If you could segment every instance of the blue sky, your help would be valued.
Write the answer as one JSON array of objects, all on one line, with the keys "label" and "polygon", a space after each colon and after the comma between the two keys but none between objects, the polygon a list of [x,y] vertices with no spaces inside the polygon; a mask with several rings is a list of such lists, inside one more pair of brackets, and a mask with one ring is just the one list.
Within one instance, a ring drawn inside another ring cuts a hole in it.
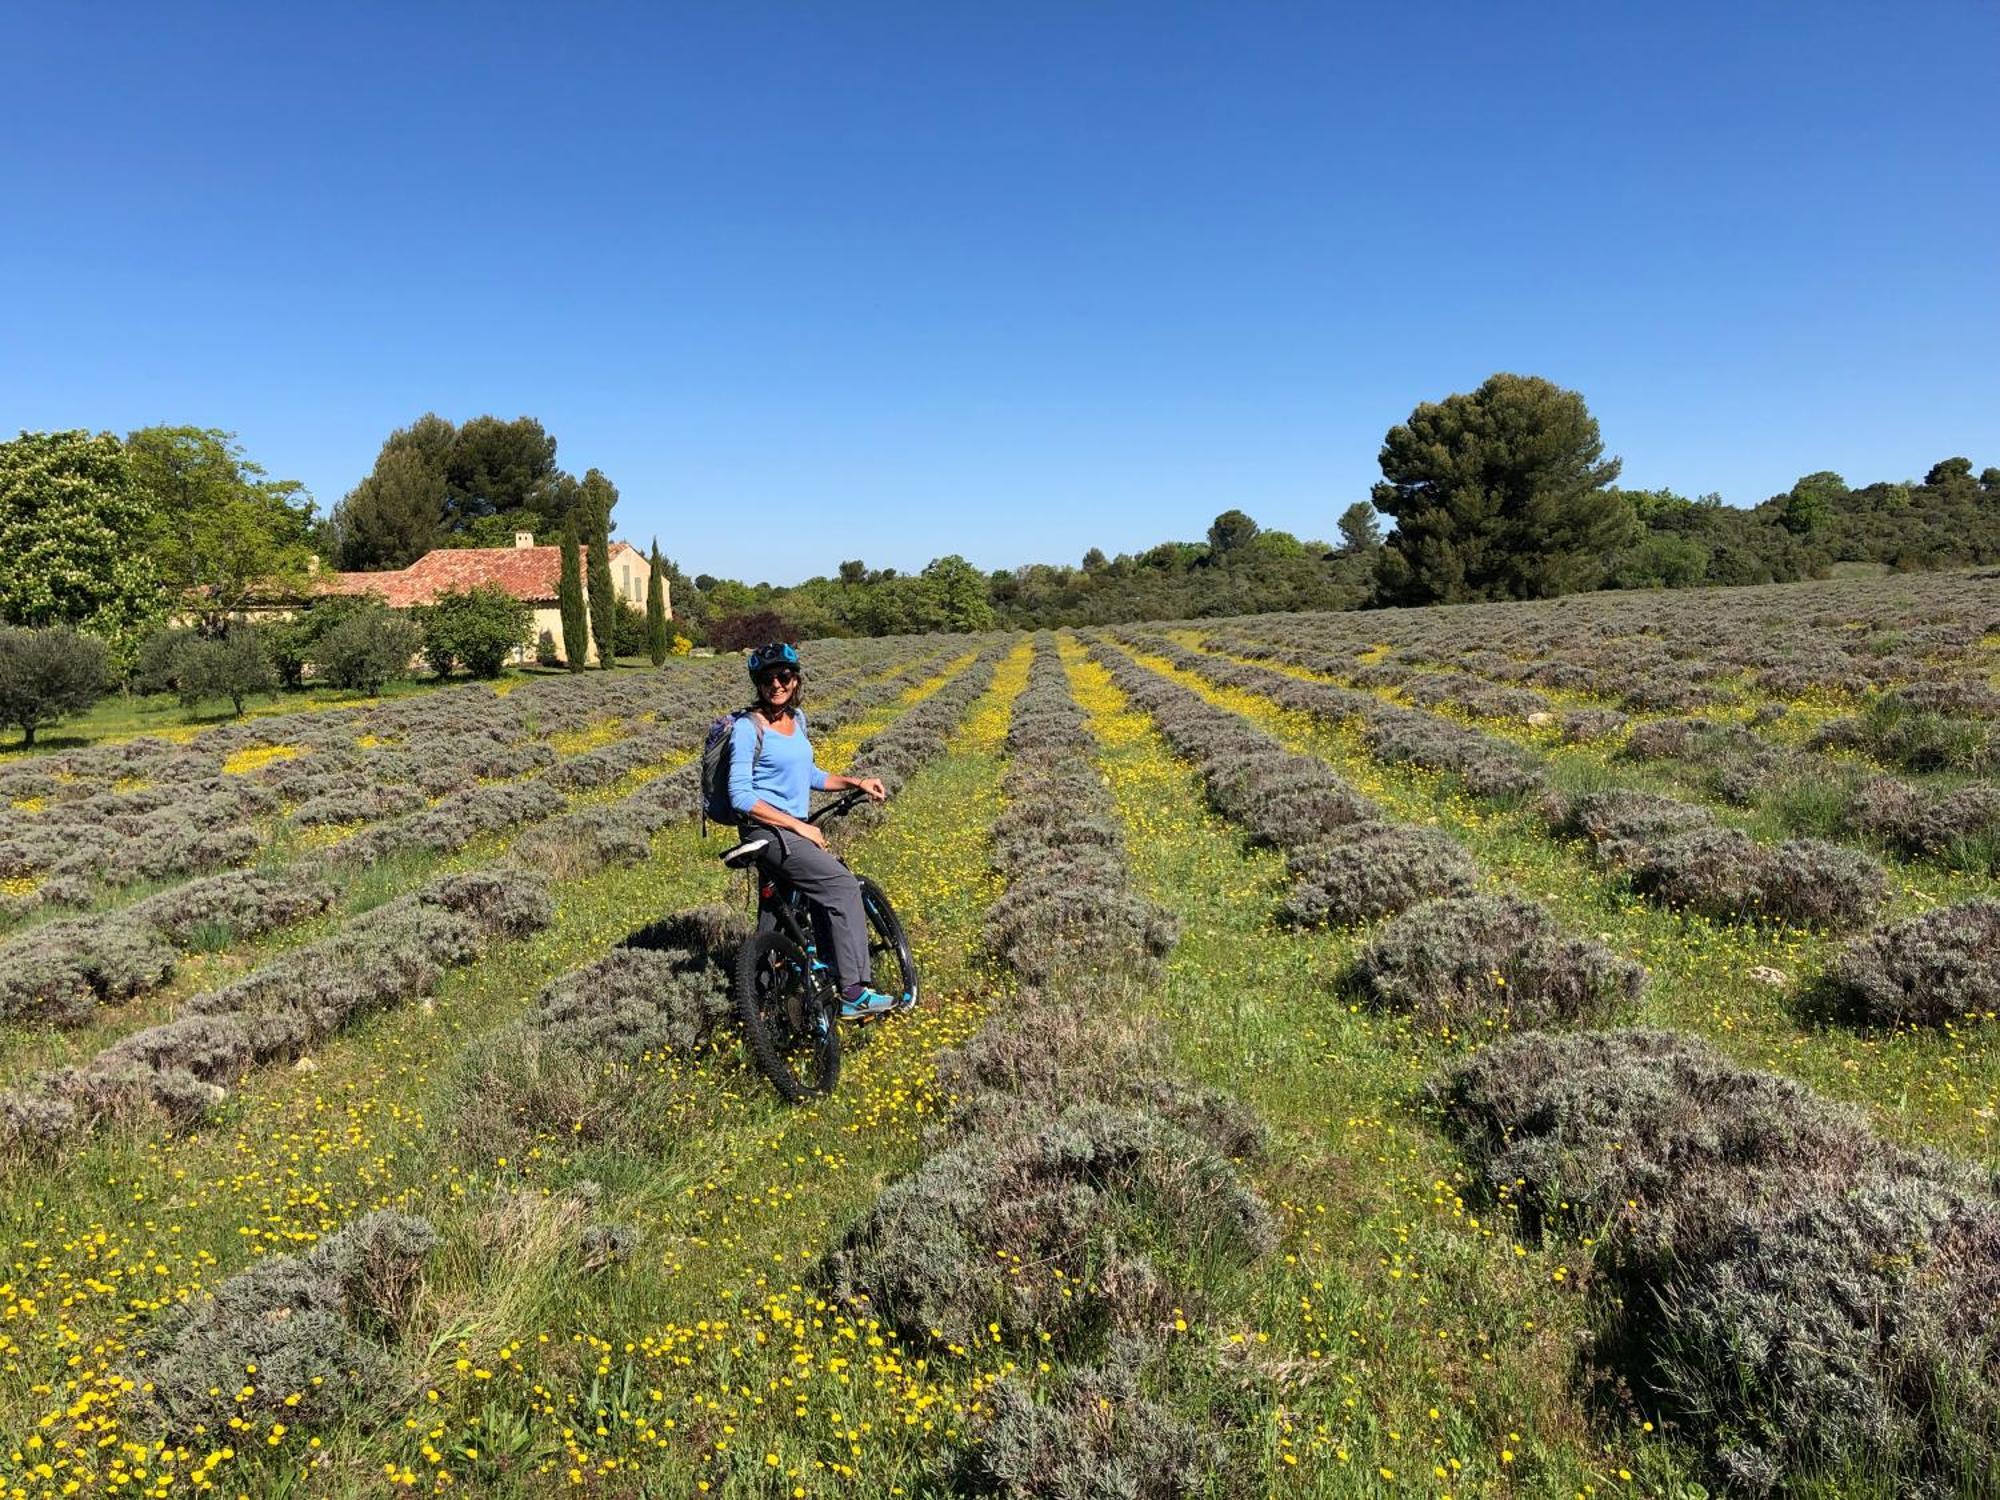
[{"label": "blue sky", "polygon": [[1821,467],[1861,480],[1915,476],[1949,453],[2000,464],[2000,157],[1990,104],[2000,9],[1984,0],[1802,5],[852,4],[836,5],[13,5],[0,52],[0,429],[186,422],[237,430],[254,458],[332,505],[367,469],[384,435],[422,412],[540,416],[570,469],[600,466],[621,486],[620,532],[660,541],[687,569],[787,582],[853,557],[908,569],[951,550],[989,567],[1197,536],[1224,507],[1315,536],[1374,481],[1382,433],[1415,405],[1514,369],[1582,390],[1631,482],[1752,503]]}]

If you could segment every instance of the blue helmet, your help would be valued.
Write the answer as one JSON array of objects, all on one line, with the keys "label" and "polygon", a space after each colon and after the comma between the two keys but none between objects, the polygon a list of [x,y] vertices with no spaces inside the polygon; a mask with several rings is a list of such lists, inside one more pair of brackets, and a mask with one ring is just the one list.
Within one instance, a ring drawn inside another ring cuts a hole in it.
[{"label": "blue helmet", "polygon": [[788,643],[775,642],[754,649],[748,657],[748,673],[753,679],[766,668],[783,665],[796,669],[800,667],[800,657],[796,647]]}]

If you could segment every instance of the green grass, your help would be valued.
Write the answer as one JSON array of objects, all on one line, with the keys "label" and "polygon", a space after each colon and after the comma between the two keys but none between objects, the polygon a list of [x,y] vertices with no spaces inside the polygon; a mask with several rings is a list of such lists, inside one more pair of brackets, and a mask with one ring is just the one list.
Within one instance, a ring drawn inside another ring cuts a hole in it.
[{"label": "green grass", "polygon": [[1360,934],[1279,930],[1272,916],[1286,883],[1282,857],[1244,848],[1239,833],[1206,810],[1199,778],[1125,702],[1098,667],[1071,662],[1074,685],[1104,743],[1100,759],[1126,824],[1128,855],[1149,896],[1181,917],[1184,931],[1153,1006],[1188,1071],[1251,1102],[1275,1132],[1272,1148],[1252,1173],[1284,1225],[1284,1246],[1239,1296],[1190,1333],[1221,1350],[1224,1366],[1267,1381],[1256,1440],[1260,1492],[1315,1495],[1508,1491],[1564,1495],[1621,1483],[1624,1468],[1644,1487],[1664,1487],[1686,1471],[1685,1456],[1636,1432],[1608,1441],[1594,1434],[1570,1384],[1586,1286],[1575,1247],[1524,1245],[1468,1198],[1462,1169],[1415,1101],[1419,1085],[1443,1054],[1436,1042],[1353,1009],[1338,980]]},{"label": "green grass", "polygon": [[[567,885],[554,927],[451,974],[433,1000],[369,1019],[315,1051],[312,1070],[254,1072],[209,1126],[177,1139],[147,1128],[108,1131],[55,1165],[15,1173],[0,1221],[19,1258],[0,1304],[0,1424],[19,1434],[47,1418],[40,1449],[23,1449],[13,1479],[45,1460],[96,1489],[131,1471],[135,1455],[114,1448],[131,1403],[123,1382],[133,1344],[159,1299],[197,1295],[255,1255],[299,1248],[373,1207],[431,1215],[446,1235],[414,1339],[402,1349],[412,1425],[361,1423],[323,1435],[215,1434],[241,1451],[231,1491],[282,1493],[311,1455],[313,1493],[381,1494],[387,1465],[432,1483],[440,1467],[485,1491],[545,1495],[571,1465],[614,1473],[632,1456],[678,1475],[657,1493],[685,1494],[690,1473],[726,1474],[733,1450],[658,1443],[662,1435],[699,1426],[708,1403],[748,1401],[715,1376],[740,1362],[768,1377],[792,1367],[791,1343],[772,1345],[771,1297],[783,1298],[839,1218],[914,1157],[928,1113],[930,1056],[975,1025],[987,986],[972,944],[990,894],[982,835],[998,785],[998,742],[990,703],[949,756],[918,776],[854,854],[906,907],[935,1004],[857,1049],[838,1097],[814,1110],[786,1111],[730,1051],[670,1069],[631,1096],[662,1109],[643,1123],[653,1150],[608,1152],[554,1137],[516,1152],[453,1128],[482,1042],[522,1013],[541,986],[666,912],[727,895],[730,881],[691,826],[661,833],[648,862]],[[594,1278],[576,1268],[570,1208],[585,1177],[597,1184],[592,1211],[640,1230],[640,1258]],[[845,1450],[816,1400],[813,1418],[786,1439],[798,1465],[823,1464]],[[935,1413],[894,1435],[893,1464],[938,1427]],[[845,1336],[807,1328],[822,1361],[849,1355]],[[918,1379],[922,1410],[959,1400],[948,1384]],[[855,740],[902,712],[898,700],[836,736]],[[148,1456],[149,1467],[185,1472],[207,1449]],[[699,1370],[681,1362],[691,1342],[706,1356]],[[825,1370],[830,1389],[846,1385],[838,1366]]]},{"label": "green grass", "polygon": [[[32,747],[24,747],[17,730],[0,739],[0,766],[27,756],[79,748],[145,735],[181,738],[218,725],[319,709],[363,708],[387,701],[416,696],[445,687],[468,685],[470,678],[439,679],[430,675],[386,685],[378,695],[314,685],[251,697],[240,721],[225,700],[214,700],[189,712],[172,693],[136,694],[114,692],[99,700],[90,710],[43,729]],[[509,671],[500,681],[530,674],[519,671]]]}]

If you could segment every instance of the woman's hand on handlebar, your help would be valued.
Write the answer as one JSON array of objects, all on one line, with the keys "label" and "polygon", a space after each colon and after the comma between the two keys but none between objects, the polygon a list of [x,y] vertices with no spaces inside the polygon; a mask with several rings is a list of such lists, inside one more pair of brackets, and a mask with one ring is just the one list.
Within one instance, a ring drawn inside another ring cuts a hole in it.
[{"label": "woman's hand on handlebar", "polygon": [[852,778],[852,786],[866,793],[870,799],[878,803],[885,800],[887,795],[885,785],[878,777]]}]

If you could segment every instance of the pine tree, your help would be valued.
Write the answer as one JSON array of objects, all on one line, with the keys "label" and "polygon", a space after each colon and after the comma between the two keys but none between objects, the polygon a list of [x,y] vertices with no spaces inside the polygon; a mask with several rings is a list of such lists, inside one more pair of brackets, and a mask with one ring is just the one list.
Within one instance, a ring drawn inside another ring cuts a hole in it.
[{"label": "pine tree", "polygon": [[666,612],[664,562],[655,537],[651,548],[646,608],[648,654],[655,667],[663,665],[669,653],[669,637]]},{"label": "pine tree", "polygon": [[582,562],[577,534],[573,523],[566,533],[561,548],[561,569],[558,598],[563,635],[563,647],[566,665],[571,672],[582,671],[586,664],[589,628],[583,584]]},{"label": "pine tree", "polygon": [[1379,457],[1385,479],[1371,490],[1374,508],[1398,521],[1375,566],[1378,589],[1385,602],[1416,604],[1544,598],[1600,585],[1609,557],[1634,540],[1638,527],[1632,503],[1608,487],[1619,473],[1619,459],[1603,459],[1599,428],[1581,396],[1541,378],[1494,374],[1474,392],[1419,405],[1407,422],[1390,429]]},{"label": "pine tree", "polygon": [[609,536],[612,509],[617,501],[617,490],[601,472],[593,468],[585,474],[582,492],[583,524],[588,527],[587,600],[592,634],[596,642],[600,668],[615,669],[617,661],[615,636],[618,602],[610,567]]}]

